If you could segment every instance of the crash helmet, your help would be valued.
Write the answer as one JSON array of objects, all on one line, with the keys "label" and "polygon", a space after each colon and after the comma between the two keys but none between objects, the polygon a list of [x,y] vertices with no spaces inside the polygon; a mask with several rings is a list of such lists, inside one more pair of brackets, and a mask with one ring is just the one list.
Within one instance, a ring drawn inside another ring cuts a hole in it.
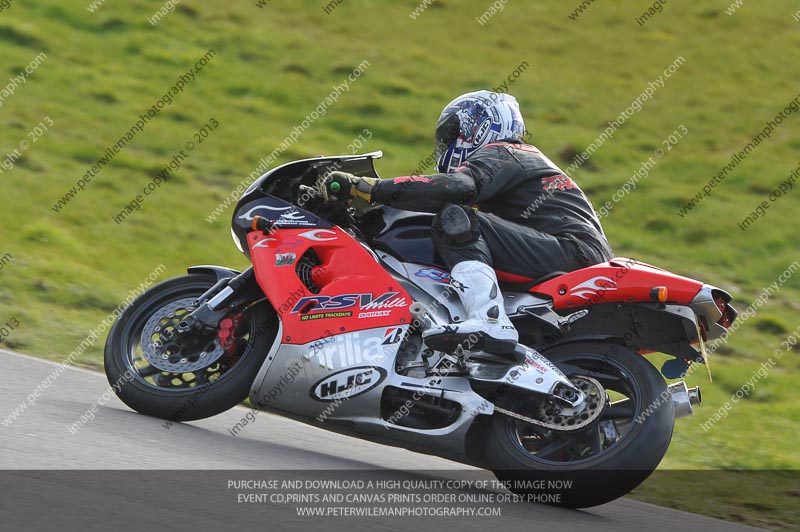
[{"label": "crash helmet", "polygon": [[463,165],[466,159],[479,148],[493,142],[501,140],[523,140],[526,131],[517,100],[508,94],[482,90],[464,94],[456,98],[446,105],[439,118],[435,135],[435,155],[439,172],[448,173]]}]

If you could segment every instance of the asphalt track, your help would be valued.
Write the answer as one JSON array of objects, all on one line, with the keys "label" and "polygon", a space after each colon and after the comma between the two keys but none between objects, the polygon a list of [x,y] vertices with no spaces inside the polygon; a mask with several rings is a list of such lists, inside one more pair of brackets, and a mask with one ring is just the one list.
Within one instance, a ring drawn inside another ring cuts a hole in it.
[{"label": "asphalt track", "polygon": [[[312,480],[318,478],[333,478],[344,470],[356,478],[445,479],[462,477],[492,479],[491,474],[445,460],[345,437],[262,412],[235,437],[228,430],[249,412],[241,406],[210,419],[165,427],[164,421],[135,414],[111,394],[103,374],[70,367],[45,389],[32,405],[11,422],[7,416],[55,369],[52,363],[0,349],[0,487],[0,528],[7,530],[235,530],[418,530],[585,530],[593,532],[636,530],[656,531],[682,529],[710,531],[757,529],[623,498],[603,506],[577,511],[536,504],[500,504],[501,516],[462,517],[298,516],[297,505],[246,503],[238,499],[239,490],[229,488],[233,479]],[[68,430],[93,404],[98,405],[94,419],[72,431]]]}]

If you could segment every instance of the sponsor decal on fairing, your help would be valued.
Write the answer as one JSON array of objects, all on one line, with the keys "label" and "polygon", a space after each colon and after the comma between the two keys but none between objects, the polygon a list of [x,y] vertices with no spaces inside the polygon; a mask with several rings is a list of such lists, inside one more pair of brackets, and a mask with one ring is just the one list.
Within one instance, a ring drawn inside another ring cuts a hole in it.
[{"label": "sponsor decal on fairing", "polygon": [[437,268],[430,267],[418,270],[414,275],[417,277],[429,278],[435,281],[446,283],[450,281],[450,274],[442,270]]},{"label": "sponsor decal on fairing", "polygon": [[400,327],[391,327],[386,329],[384,337],[383,345],[387,345],[397,343],[402,339],[404,330]]},{"label": "sponsor decal on fairing", "polygon": [[310,396],[317,401],[333,401],[352,398],[365,393],[379,385],[386,377],[387,373],[383,368],[366,366],[346,369],[330,375],[315,383],[310,392]]},{"label": "sponsor decal on fairing", "polygon": [[357,317],[360,319],[365,318],[386,317],[391,314],[391,310],[383,310],[379,311],[360,312]]},{"label": "sponsor decal on fairing", "polygon": [[[317,225],[315,221],[310,220],[294,206],[276,207],[265,205],[258,205],[253,207],[237,218],[248,221],[252,221],[256,218],[255,211],[260,210],[273,211],[273,213],[265,213],[265,218],[282,227],[314,227]],[[274,218],[274,211],[282,212],[277,218]]]},{"label": "sponsor decal on fairing", "polygon": [[390,315],[393,309],[408,306],[407,299],[396,292],[386,292],[377,297],[372,293],[362,293],[342,294],[334,296],[318,295],[309,296],[302,298],[296,303],[291,312],[296,313],[301,312],[305,314],[317,311],[328,311],[352,308],[358,305],[361,311],[358,317],[370,318]]},{"label": "sponsor decal on fairing", "polygon": [[300,321],[307,321],[319,319],[340,318],[348,317],[352,317],[352,311],[344,311],[340,312],[325,312],[313,314],[307,314],[300,317]]},{"label": "sponsor decal on fairing", "polygon": [[292,265],[296,260],[296,253],[280,253],[276,254],[275,259],[276,257],[275,265],[276,267],[283,266]]},{"label": "sponsor decal on fairing", "polygon": [[249,221],[254,221],[255,217],[253,213],[257,210],[262,209],[270,211],[285,211],[291,209],[292,207],[291,205],[283,207],[275,207],[264,205],[260,205],[253,207],[243,214],[237,218]]}]

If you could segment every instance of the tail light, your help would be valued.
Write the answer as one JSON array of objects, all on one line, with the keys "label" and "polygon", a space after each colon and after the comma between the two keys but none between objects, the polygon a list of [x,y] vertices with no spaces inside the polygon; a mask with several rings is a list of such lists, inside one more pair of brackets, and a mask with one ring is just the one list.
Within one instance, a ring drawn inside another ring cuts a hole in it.
[{"label": "tail light", "polygon": [[727,329],[731,326],[733,319],[733,315],[730,308],[727,304],[727,302],[725,298],[718,294],[715,294],[713,297],[715,303],[722,315],[722,316],[716,323]]},{"label": "tail light", "polygon": [[714,295],[714,301],[720,312],[720,313],[724,314],[725,312],[726,306],[726,302],[724,298],[720,295]]},{"label": "tail light", "polygon": [[717,323],[726,329],[728,329],[731,325],[733,320],[731,315],[728,311],[727,308],[726,310],[722,317]]}]

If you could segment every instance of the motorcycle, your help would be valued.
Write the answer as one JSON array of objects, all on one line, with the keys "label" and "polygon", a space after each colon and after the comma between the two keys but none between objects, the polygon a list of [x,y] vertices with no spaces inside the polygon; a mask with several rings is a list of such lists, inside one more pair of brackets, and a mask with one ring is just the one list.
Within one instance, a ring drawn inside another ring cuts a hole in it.
[{"label": "motorcycle", "polygon": [[684,376],[694,364],[707,363],[705,342],[722,337],[737,317],[726,291],[631,259],[620,258],[568,273],[558,272],[536,280],[498,272],[507,312],[520,334],[520,343],[508,357],[481,352],[479,337],[470,337],[451,354],[430,350],[421,340],[424,328],[465,319],[464,308],[451,289],[449,276],[429,237],[434,215],[380,206],[324,203],[315,186],[333,169],[377,178],[374,163],[381,151],[361,155],[311,158],[288,163],[268,171],[245,190],[234,211],[231,231],[235,245],[253,264],[242,272],[219,266],[193,266],[185,274],[150,288],[122,313],[110,331],[104,351],[106,376],[123,402],[139,413],[178,422],[202,419],[229,409],[247,399],[257,408],[334,431],[491,470],[509,490],[521,496],[541,494],[541,479],[578,479],[571,488],[549,503],[584,508],[608,502],[633,490],[656,468],[670,444],[675,419],[691,414],[701,400],[699,388],[688,389],[683,380],[670,385],[643,355],[656,352],[670,355],[660,371],[670,380]]}]

